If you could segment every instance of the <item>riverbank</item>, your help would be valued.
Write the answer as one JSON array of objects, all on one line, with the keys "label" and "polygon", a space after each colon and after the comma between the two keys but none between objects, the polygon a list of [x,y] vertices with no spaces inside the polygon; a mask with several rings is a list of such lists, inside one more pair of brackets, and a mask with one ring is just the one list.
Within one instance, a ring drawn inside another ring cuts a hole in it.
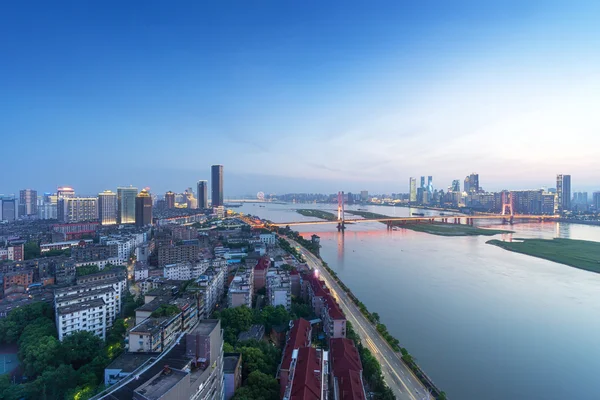
[{"label": "riverbank", "polygon": [[[407,223],[403,224],[399,222],[392,222],[392,226],[435,235],[442,236],[490,236],[507,233],[511,233],[513,231],[493,229],[485,229],[463,224],[435,223]],[[364,218],[383,218],[390,217],[385,215],[371,212],[364,211],[346,210],[346,213],[363,217]]]},{"label": "riverbank", "polygon": [[569,239],[555,238],[553,239],[516,239],[519,241],[507,242],[496,240],[490,240],[485,243],[500,247],[506,250],[528,255],[567,265],[577,268],[593,272],[600,273],[600,242]]},{"label": "riverbank", "polygon": [[319,218],[324,220],[333,221],[337,220],[337,216],[330,212],[325,211],[317,209],[297,209],[296,212],[301,215],[308,217],[310,217]]}]

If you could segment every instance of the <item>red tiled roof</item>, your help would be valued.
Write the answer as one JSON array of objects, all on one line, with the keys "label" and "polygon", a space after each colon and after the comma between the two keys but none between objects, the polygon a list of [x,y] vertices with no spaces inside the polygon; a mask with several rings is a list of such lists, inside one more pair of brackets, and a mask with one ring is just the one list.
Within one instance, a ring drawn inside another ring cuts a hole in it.
[{"label": "red tiled roof", "polygon": [[352,340],[345,338],[334,338],[330,340],[330,356],[333,376],[337,379],[340,399],[345,400],[365,400],[364,390],[362,385],[361,376],[362,367],[359,354]]},{"label": "red tiled roof", "polygon": [[345,319],[345,315],[341,310],[339,306],[332,296],[328,293],[325,297],[325,302],[327,305],[328,312],[331,319],[336,320],[341,319]]},{"label": "red tiled roof", "polygon": [[285,346],[281,367],[284,370],[288,370],[292,359],[292,354],[294,350],[303,347],[309,346],[311,341],[311,336],[312,328],[310,322],[302,318],[293,321],[293,325],[289,333],[288,339]]},{"label": "red tiled roof", "polygon": [[322,383],[320,377],[321,363],[316,349],[311,347],[303,347],[298,350],[298,357],[296,363],[295,371],[291,387],[290,400],[321,400],[321,389]]},{"label": "red tiled roof", "polygon": [[264,270],[268,269],[270,264],[270,259],[266,256],[259,259],[258,263],[255,267],[255,271],[258,270]]},{"label": "red tiled roof", "polygon": [[310,273],[306,278],[312,287],[315,294],[315,296],[322,297],[326,295],[330,292],[326,285],[325,285],[324,281],[320,280]]}]

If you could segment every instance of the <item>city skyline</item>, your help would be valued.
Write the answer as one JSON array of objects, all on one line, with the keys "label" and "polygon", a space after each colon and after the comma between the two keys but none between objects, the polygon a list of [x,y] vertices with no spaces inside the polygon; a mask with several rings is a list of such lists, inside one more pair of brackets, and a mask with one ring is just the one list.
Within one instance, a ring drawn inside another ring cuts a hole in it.
[{"label": "city skyline", "polygon": [[[485,189],[499,190],[510,184],[517,189],[551,186],[554,174],[566,171],[574,177],[574,189],[592,191],[600,189],[596,150],[600,144],[600,118],[593,107],[600,99],[597,14],[600,5],[590,2],[566,4],[544,2],[440,3],[433,7],[391,1],[376,8],[363,5],[314,4],[289,7],[276,3],[255,5],[187,4],[175,10],[153,3],[143,9],[125,4],[116,10],[106,4],[66,6],[41,4],[33,8],[16,3],[5,6],[0,32],[7,40],[1,50],[11,62],[3,64],[0,79],[5,99],[0,127],[15,150],[3,153],[0,165],[4,171],[21,164],[18,173],[6,174],[1,192],[16,193],[24,187],[42,188],[68,182],[84,193],[97,193],[116,184],[131,184],[162,193],[172,187],[188,187],[209,176],[198,167],[194,150],[201,147],[206,164],[227,164],[227,192],[234,195],[256,192],[335,192],[340,189],[398,192],[409,178],[425,170],[445,186],[473,170],[486,177]],[[90,153],[103,154],[102,173],[94,183],[88,179],[97,159]],[[70,165],[78,165],[67,173],[55,154],[68,154]],[[35,163],[19,163],[24,149]],[[212,16],[202,24],[197,21],[204,15]],[[114,148],[127,149],[127,158]]]}]

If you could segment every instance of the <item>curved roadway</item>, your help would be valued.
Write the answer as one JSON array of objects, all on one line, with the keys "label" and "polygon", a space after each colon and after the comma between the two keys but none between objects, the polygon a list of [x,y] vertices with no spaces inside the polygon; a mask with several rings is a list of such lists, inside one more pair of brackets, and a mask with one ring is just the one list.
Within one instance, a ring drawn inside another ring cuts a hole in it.
[{"label": "curved roadway", "polygon": [[381,365],[384,378],[386,383],[393,391],[397,399],[404,400],[433,400],[434,398],[421,383],[401,359],[399,354],[394,351],[362,313],[359,309],[323,266],[321,260],[292,239],[285,237],[291,244],[299,249],[304,256],[310,268],[318,270],[321,278],[323,279],[340,306],[364,345],[366,345]]}]

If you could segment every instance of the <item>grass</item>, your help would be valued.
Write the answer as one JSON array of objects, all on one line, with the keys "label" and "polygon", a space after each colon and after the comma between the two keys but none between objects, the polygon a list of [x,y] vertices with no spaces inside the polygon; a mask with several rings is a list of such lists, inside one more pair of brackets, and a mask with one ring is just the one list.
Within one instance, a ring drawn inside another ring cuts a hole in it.
[{"label": "grass", "polygon": [[337,220],[337,216],[330,212],[320,210],[312,209],[297,209],[296,212],[304,216],[309,217],[319,218],[324,220],[333,221]]},{"label": "grass", "polygon": [[600,273],[600,243],[598,242],[580,240],[556,238],[554,239],[518,239],[518,242],[506,242],[498,240],[491,240],[487,242],[507,250],[524,254],[552,261],[585,270]]},{"label": "grass", "polygon": [[[470,225],[442,223],[409,223],[401,224],[398,222],[393,222],[393,225],[399,227],[415,231],[432,234],[440,236],[477,236],[481,235],[486,236],[492,236],[497,234],[510,233],[513,231],[492,229],[486,229],[470,226]],[[385,218],[390,216],[370,212],[360,211],[350,211],[346,210],[347,213],[360,216],[364,218]]]}]

